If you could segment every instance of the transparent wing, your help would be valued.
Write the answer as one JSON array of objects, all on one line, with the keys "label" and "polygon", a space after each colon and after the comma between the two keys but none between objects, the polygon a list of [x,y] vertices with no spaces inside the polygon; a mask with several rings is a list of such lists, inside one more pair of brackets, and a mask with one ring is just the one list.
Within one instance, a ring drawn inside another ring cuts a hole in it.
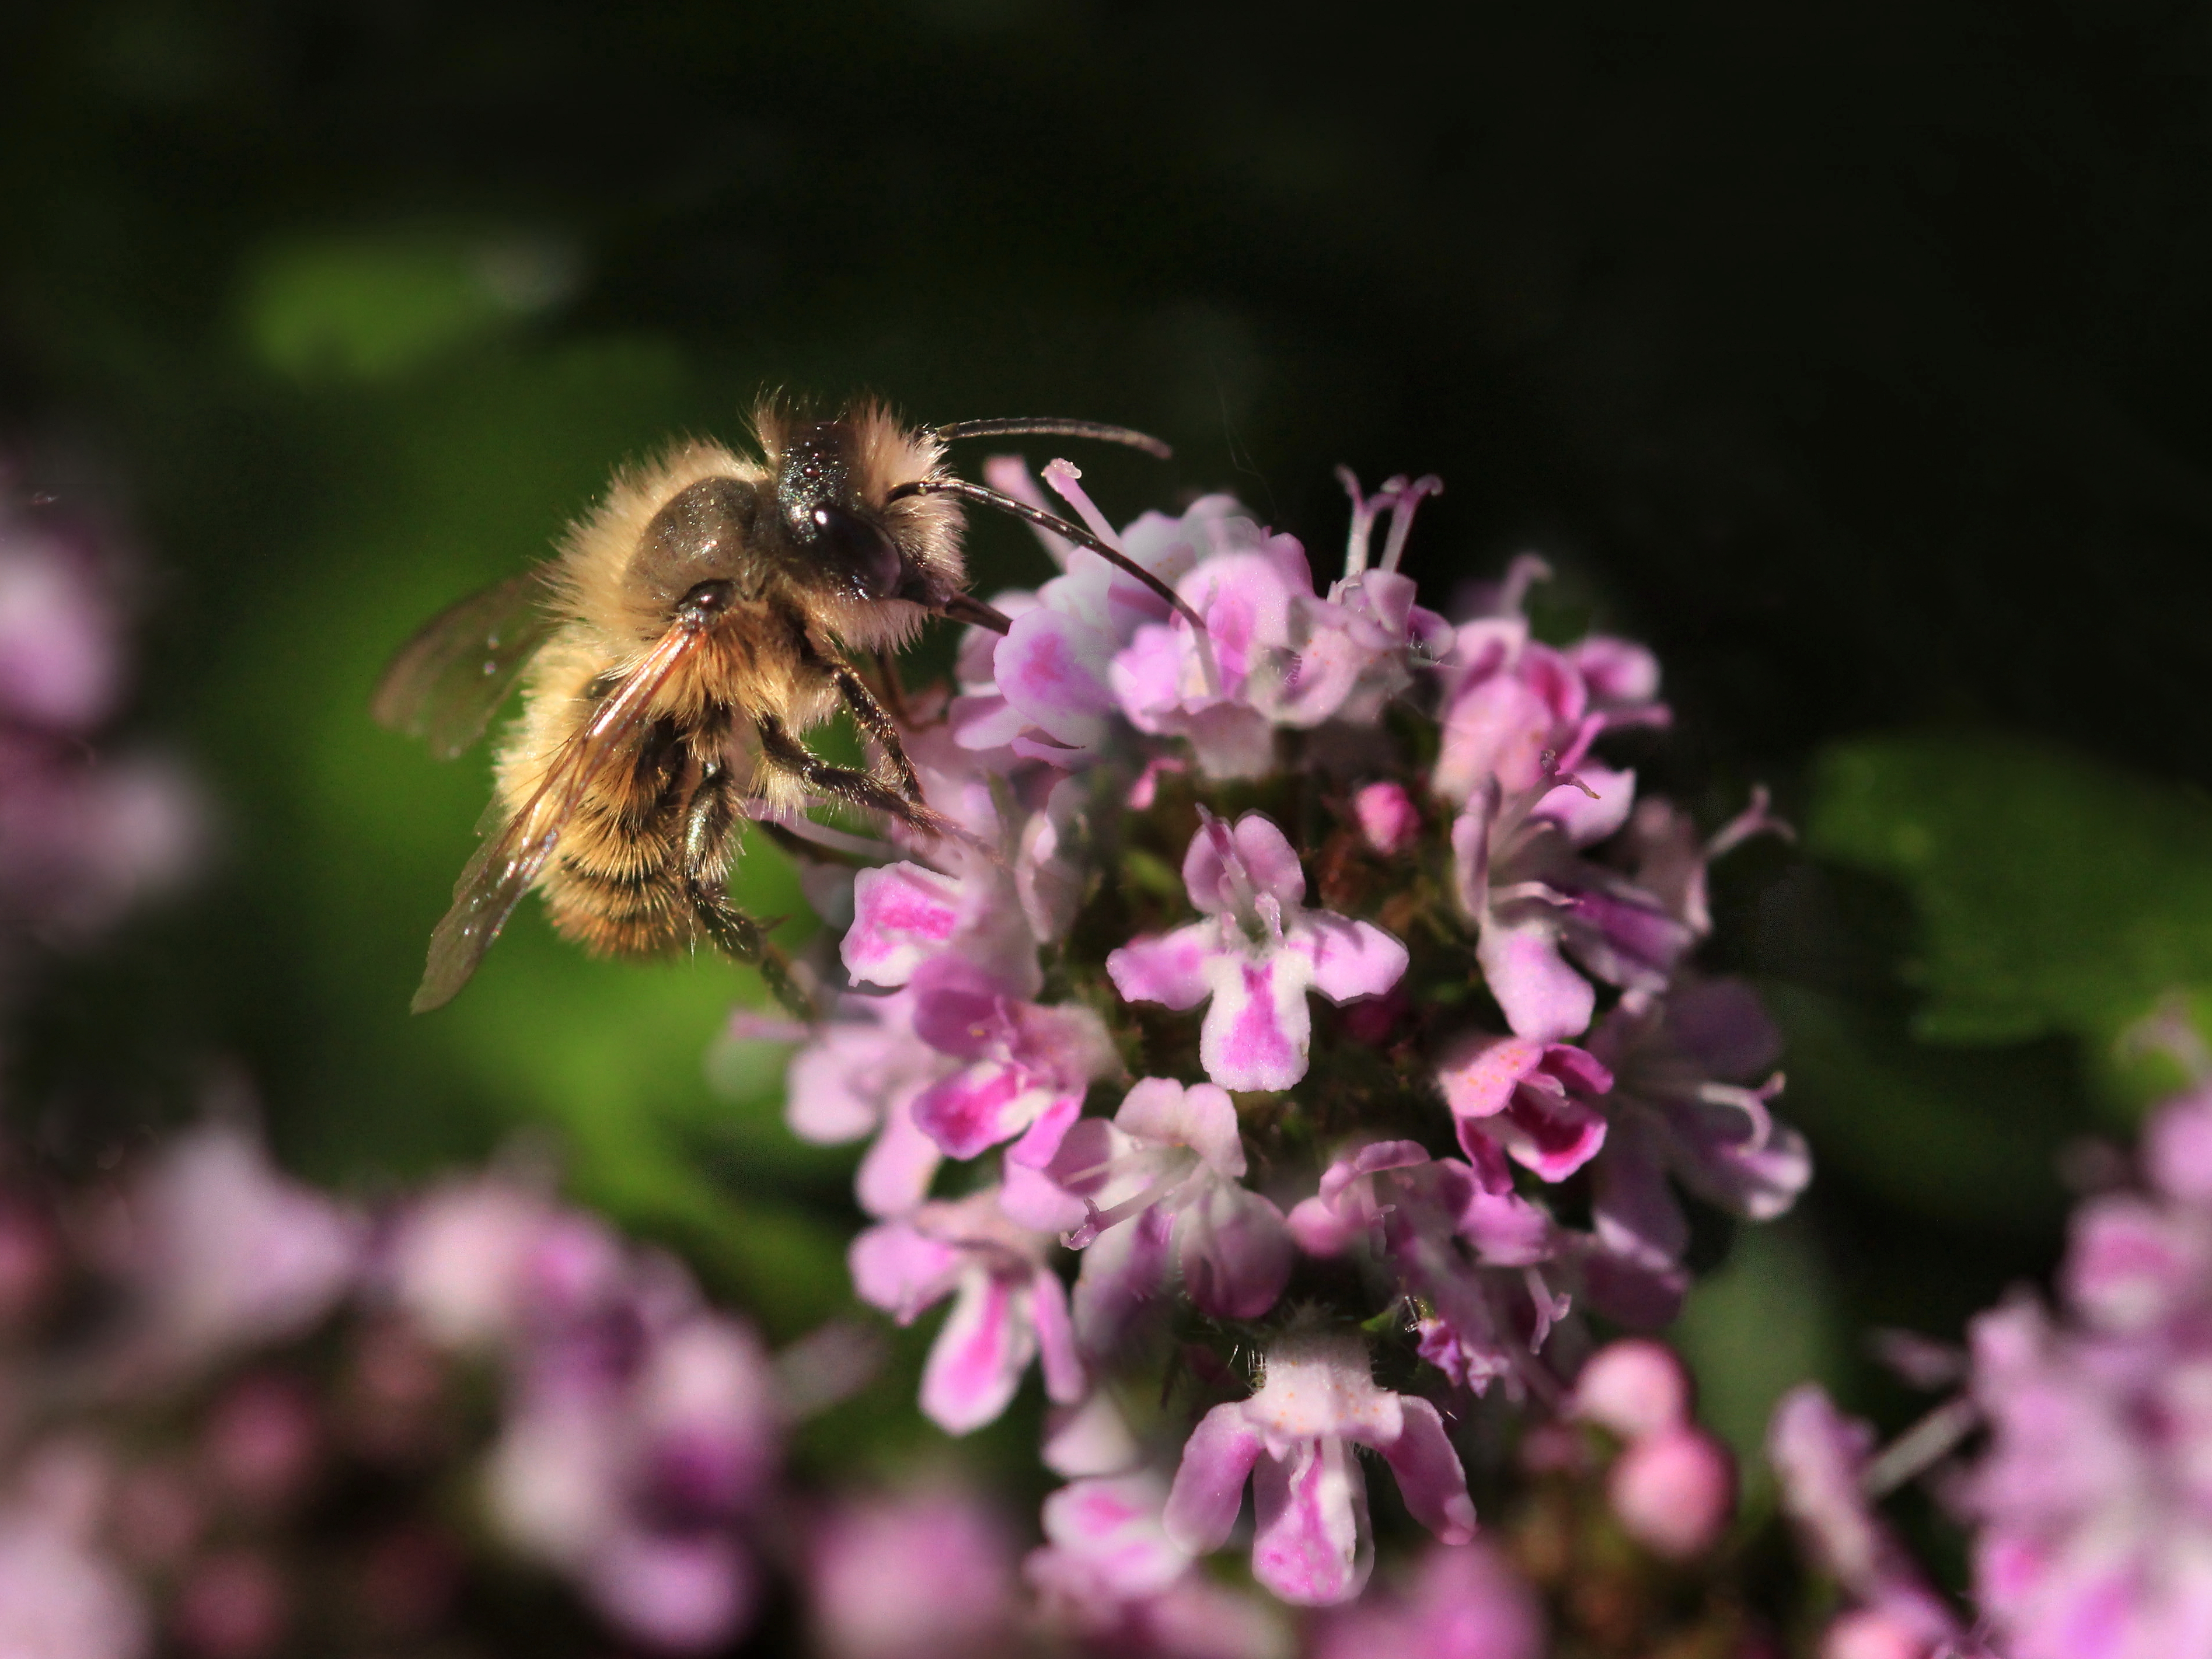
[{"label": "transparent wing", "polygon": [[456,883],[453,904],[432,933],[424,978],[410,1003],[414,1012],[428,1012],[448,1002],[471,975],[522,896],[549,861],[568,823],[597,779],[610,769],[629,765],[632,744],[660,687],[706,636],[703,625],[686,623],[670,629],[623,678],[588,720],[559,750],[537,791],[497,836],[484,841]]},{"label": "transparent wing", "polygon": [[558,624],[545,603],[550,592],[542,571],[532,569],[464,599],[426,623],[395,655],[378,684],[370,708],[379,723],[410,736],[423,738],[439,758],[455,758],[478,738],[532,654]]}]

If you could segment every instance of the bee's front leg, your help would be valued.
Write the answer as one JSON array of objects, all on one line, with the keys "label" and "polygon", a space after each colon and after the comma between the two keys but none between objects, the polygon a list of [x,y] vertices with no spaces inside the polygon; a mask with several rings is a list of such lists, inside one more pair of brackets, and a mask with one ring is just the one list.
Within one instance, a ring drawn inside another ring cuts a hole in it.
[{"label": "bee's front leg", "polygon": [[940,836],[958,834],[950,821],[922,802],[920,786],[901,748],[890,749],[904,776],[896,783],[869,771],[832,764],[812,753],[776,718],[769,714],[757,720],[760,756],[764,763],[791,776],[812,793],[890,817],[911,827]]},{"label": "bee's front leg", "polygon": [[810,1022],[819,1017],[811,998],[796,981],[782,953],[767,939],[765,927],[732,903],[726,893],[727,848],[738,811],[737,793],[724,763],[714,761],[705,763],[685,815],[683,847],[685,893],[702,929],[726,954],[756,969],[777,1001],[795,1017]]}]

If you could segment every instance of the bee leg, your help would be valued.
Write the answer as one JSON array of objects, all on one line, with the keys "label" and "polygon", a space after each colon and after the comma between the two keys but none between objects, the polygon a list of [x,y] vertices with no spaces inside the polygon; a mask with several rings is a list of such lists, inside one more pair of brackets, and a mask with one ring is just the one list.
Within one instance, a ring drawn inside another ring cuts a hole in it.
[{"label": "bee leg", "polygon": [[[901,742],[896,722],[857,674],[841,664],[832,666],[832,675],[847,708],[864,733],[876,743],[890,781],[895,782],[910,801],[919,805],[922,799],[921,787]],[[889,657],[883,659],[889,672]]]},{"label": "bee leg", "polygon": [[890,748],[886,754],[896,755],[900,787],[871,772],[830,764],[807,750],[775,716],[763,716],[757,721],[762,760],[801,782],[810,792],[867,810],[884,813],[915,828],[941,836],[956,833],[951,822],[920,801],[920,784],[901,748]]},{"label": "bee leg", "polygon": [[725,767],[717,761],[705,765],[684,817],[684,873],[686,896],[703,931],[717,946],[738,961],[754,967],[778,1002],[795,1017],[810,1022],[819,1017],[811,999],[793,978],[786,957],[768,939],[761,925],[731,902],[726,893],[726,848],[738,813],[736,794]]}]

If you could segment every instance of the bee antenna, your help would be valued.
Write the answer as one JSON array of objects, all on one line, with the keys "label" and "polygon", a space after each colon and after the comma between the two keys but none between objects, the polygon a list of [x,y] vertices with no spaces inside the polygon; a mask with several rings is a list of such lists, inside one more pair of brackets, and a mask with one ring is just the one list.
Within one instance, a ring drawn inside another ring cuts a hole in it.
[{"label": "bee antenna", "polygon": [[913,495],[950,495],[1008,514],[1091,550],[1160,595],[1175,611],[1190,623],[1203,650],[1208,637],[1205,622],[1163,579],[1139,565],[1089,530],[981,484],[954,477],[939,477],[910,481],[895,487],[886,496],[886,503]]},{"label": "bee antenna", "polygon": [[1172,459],[1172,447],[1164,441],[1134,429],[1113,424],[1070,419],[1017,418],[961,422],[934,428],[932,435],[944,442],[976,437],[1032,434],[1085,438],[1139,449],[1160,459]]}]

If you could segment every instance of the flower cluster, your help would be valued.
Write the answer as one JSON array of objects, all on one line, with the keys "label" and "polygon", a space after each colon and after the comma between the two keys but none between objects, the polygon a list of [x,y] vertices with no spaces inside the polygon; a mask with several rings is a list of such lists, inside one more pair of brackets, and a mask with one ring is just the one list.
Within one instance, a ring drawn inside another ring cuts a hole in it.
[{"label": "flower cluster", "polygon": [[[532,1182],[499,1174],[439,1186],[374,1218],[276,1173],[246,1131],[216,1123],[176,1138],[118,1184],[69,1196],[16,1181],[0,1192],[0,1382],[11,1407],[0,1431],[0,1651],[71,1659],[141,1659],[161,1632],[169,1650],[219,1659],[451,1637],[468,1581],[494,1569],[441,1492],[457,1466],[479,1468],[485,1518],[504,1550],[563,1577],[612,1631],[655,1652],[720,1648],[751,1622],[762,1577],[754,1528],[777,1486],[784,1415],[773,1364],[750,1327],[705,1307],[682,1267],[621,1241],[592,1216],[556,1205]],[[489,1413],[479,1411],[480,1379],[495,1384]]]},{"label": "flower cluster", "polygon": [[[1042,477],[1094,533],[1176,592],[1180,608],[1093,551],[1047,538],[1063,571],[1036,591],[996,595],[1011,631],[968,636],[950,701],[918,703],[902,737],[930,801],[961,833],[900,838],[903,858],[807,871],[807,890],[835,926],[845,989],[790,1062],[788,1121],[807,1139],[868,1142],[855,1185],[870,1222],[849,1256],[859,1295],[905,1322],[949,1300],[921,1381],[922,1411],[953,1434],[998,1419],[1035,1362],[1053,1409],[1043,1458],[1072,1482],[1048,1502],[1036,1576],[1097,1628],[1136,1628],[1193,1559],[1229,1542],[1250,1487],[1253,1577],[1282,1601],[1328,1606],[1358,1596],[1376,1557],[1362,1447],[1389,1468],[1405,1510],[1447,1547],[1466,1545],[1476,1524],[1455,1425],[1488,1390],[1554,1412],[1566,1406],[1583,1352],[1583,1310],[1648,1328],[1673,1316],[1686,1285],[1685,1194],[1755,1221],[1785,1211],[1810,1176],[1804,1141],[1771,1115],[1777,1036],[1746,986],[1697,974],[1709,859],[1772,823],[1761,800],[1709,838],[1599,748],[1668,722],[1650,653],[1602,634],[1558,647],[1539,639],[1522,603],[1542,566],[1527,558],[1462,621],[1421,607],[1400,561],[1431,478],[1358,489],[1342,577],[1318,587],[1304,548],[1218,495],[1114,531],[1062,461]],[[1696,1555],[1733,1506],[1732,1475],[1712,1443],[1673,1419],[1623,1454],[1623,1492],[1703,1492],[1696,1515],[1628,1522],[1658,1554]],[[1045,495],[1018,462],[995,461],[993,483],[1034,503]]]},{"label": "flower cluster", "polygon": [[100,759],[88,745],[118,710],[125,688],[125,617],[116,593],[125,562],[113,535],[93,517],[44,497],[21,501],[5,459],[0,456],[0,937],[13,957],[27,943],[70,944],[108,926],[137,898],[174,883],[192,863],[199,835],[195,797],[176,769],[151,758]]},{"label": "flower cluster", "polygon": [[1968,1394],[1990,1430],[1988,1449],[1948,1489],[1952,1507],[1975,1528],[1974,1589],[2002,1651],[2018,1659],[2094,1654],[2119,1659],[2206,1650],[2212,1637],[2212,1079],[2157,1110],[2141,1141],[2142,1184],[2088,1198],[2075,1212],[2056,1313],[2025,1295],[2007,1301],[1972,1322]]}]

